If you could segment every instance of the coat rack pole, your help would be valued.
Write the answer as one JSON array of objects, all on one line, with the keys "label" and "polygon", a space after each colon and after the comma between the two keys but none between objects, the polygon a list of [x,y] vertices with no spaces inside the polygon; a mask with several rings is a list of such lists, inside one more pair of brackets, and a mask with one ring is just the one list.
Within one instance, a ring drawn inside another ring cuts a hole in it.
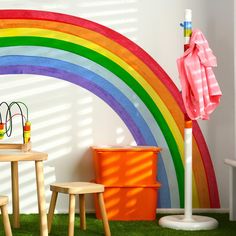
[{"label": "coat rack pole", "polygon": [[[184,138],[184,143],[185,173],[185,207],[184,211],[185,219],[191,219],[192,217],[192,121],[186,114],[185,117]],[[192,12],[189,8],[185,10],[184,29],[184,51],[186,51],[189,47],[190,38],[192,33]]]},{"label": "coat rack pole", "polygon": [[192,121],[190,120],[185,120],[184,139],[184,147],[185,167],[185,207],[184,211],[185,219],[191,219],[192,217]]}]

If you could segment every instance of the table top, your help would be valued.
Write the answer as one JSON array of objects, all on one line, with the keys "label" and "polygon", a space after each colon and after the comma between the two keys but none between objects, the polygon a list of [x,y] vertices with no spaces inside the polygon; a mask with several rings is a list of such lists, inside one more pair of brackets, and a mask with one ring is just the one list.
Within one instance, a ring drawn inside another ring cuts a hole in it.
[{"label": "table top", "polygon": [[40,161],[47,160],[48,156],[48,154],[46,153],[34,151],[28,151],[26,152],[21,150],[15,149],[0,149],[0,162],[17,161]]}]

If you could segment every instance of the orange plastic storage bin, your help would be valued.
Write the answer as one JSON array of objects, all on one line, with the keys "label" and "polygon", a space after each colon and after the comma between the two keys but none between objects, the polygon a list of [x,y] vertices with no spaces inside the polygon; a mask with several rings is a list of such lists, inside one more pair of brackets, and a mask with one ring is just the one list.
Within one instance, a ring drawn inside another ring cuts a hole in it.
[{"label": "orange plastic storage bin", "polygon": [[137,184],[146,185],[155,184],[157,175],[157,154],[161,149],[157,147],[149,146],[139,146],[135,147],[92,147],[93,151],[93,155],[95,168],[95,177],[97,183],[101,183],[105,185],[139,185]]},{"label": "orange plastic storage bin", "polygon": [[[151,221],[156,219],[156,210],[157,206],[158,196],[157,192],[161,184],[157,183],[149,186],[119,186],[121,187],[113,186],[105,186],[104,198],[107,214],[109,220],[134,221],[142,220]],[[95,198],[96,218],[101,219],[100,209],[98,207],[97,198]]]},{"label": "orange plastic storage bin", "polygon": [[[104,199],[109,221],[110,220],[154,220],[156,217],[156,213],[158,194],[158,190],[161,184],[157,182],[157,156],[161,149],[157,147],[149,146],[137,146],[135,147],[92,147],[93,151],[93,157],[95,169],[95,182],[105,185]],[[96,216],[100,219],[100,212],[96,201],[95,200],[96,212]]]}]

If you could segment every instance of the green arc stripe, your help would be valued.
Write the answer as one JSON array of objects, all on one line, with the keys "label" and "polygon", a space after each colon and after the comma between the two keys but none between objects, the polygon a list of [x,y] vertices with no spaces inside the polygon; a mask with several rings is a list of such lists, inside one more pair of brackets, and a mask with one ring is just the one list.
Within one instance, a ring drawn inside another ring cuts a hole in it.
[{"label": "green arc stripe", "polygon": [[70,52],[84,57],[89,59],[93,61],[102,66],[116,75],[134,91],[140,98],[148,108],[151,113],[159,126],[165,138],[170,151],[175,166],[178,184],[180,201],[180,207],[184,207],[184,170],[179,151],[178,147],[172,134],[170,129],[167,124],[162,114],[150,96],[136,80],[126,71],[112,60],[102,55],[97,52],[83,46],[76,44],[56,39],[46,38],[40,37],[19,36],[15,37],[0,37],[0,47],[15,46],[41,46],[55,48]]}]

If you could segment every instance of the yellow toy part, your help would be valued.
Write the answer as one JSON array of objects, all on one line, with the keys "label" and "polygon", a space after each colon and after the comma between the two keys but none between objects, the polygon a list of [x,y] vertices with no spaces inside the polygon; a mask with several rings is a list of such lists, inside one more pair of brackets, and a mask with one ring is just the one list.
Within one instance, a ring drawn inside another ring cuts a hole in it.
[{"label": "yellow toy part", "polygon": [[0,139],[3,139],[4,137],[5,132],[4,129],[4,124],[2,123],[0,123]]},{"label": "yellow toy part", "polygon": [[23,129],[24,131],[24,143],[26,143],[30,142],[31,132],[31,123],[28,121],[26,121],[26,122]]}]

